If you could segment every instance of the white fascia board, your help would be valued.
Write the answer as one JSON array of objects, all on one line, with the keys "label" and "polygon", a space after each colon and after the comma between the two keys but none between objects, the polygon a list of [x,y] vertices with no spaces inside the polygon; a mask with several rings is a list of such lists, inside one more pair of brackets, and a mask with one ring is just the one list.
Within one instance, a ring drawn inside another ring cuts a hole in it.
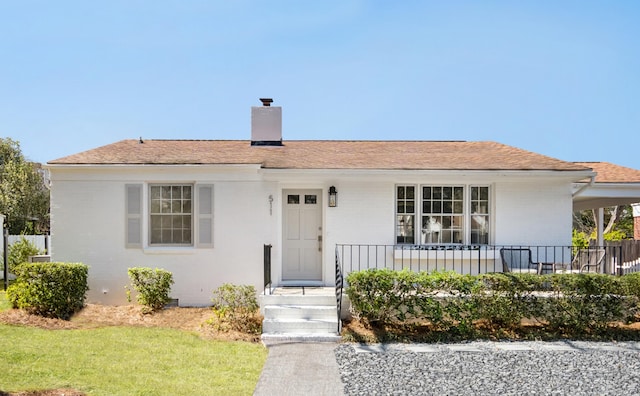
[{"label": "white fascia board", "polygon": [[57,174],[96,174],[133,174],[140,173],[144,174],[155,173],[185,173],[200,174],[204,173],[219,174],[241,174],[246,175],[250,174],[257,175],[261,165],[253,164],[243,164],[239,165],[233,164],[214,165],[208,164],[175,164],[170,165],[162,164],[158,165],[152,164],[142,164],[128,165],[124,164],[110,165],[86,165],[82,164],[76,165],[65,165],[54,164],[46,166],[53,178]]},{"label": "white fascia board", "polygon": [[[636,197],[640,198],[640,183],[595,183],[594,185],[586,188],[579,196],[586,197]],[[584,184],[580,183],[574,184],[574,190],[579,188]]]},{"label": "white fascia board", "polygon": [[217,171],[232,170],[252,170],[256,171],[262,168],[260,164],[44,164],[43,168],[54,170],[60,169],[89,170],[135,170],[162,169],[164,168],[173,170],[178,169],[212,169]]},{"label": "white fascia board", "polygon": [[156,178],[164,179],[170,175],[176,180],[190,180],[194,178],[203,179],[247,180],[260,178],[259,173],[260,165],[204,165],[188,164],[186,165],[53,165],[49,168],[52,180],[105,180],[136,179],[145,180]]},{"label": "white fascia board", "polygon": [[394,170],[362,169],[261,169],[260,172],[266,180],[278,181],[284,178],[291,179],[312,176],[319,177],[342,178],[346,179],[351,178],[359,179],[369,177],[379,180],[384,179],[397,180],[409,177],[451,177],[489,179],[495,181],[506,181],[529,182],[528,178],[561,180],[568,182],[578,182],[595,174],[590,171],[555,171],[533,170],[502,171],[480,170]]}]

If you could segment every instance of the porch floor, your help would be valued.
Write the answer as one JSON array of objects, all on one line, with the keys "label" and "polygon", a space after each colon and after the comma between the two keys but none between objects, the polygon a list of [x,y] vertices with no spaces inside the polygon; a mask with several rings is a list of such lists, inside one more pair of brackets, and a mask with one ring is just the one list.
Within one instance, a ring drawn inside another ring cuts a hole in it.
[{"label": "porch floor", "polygon": [[269,295],[296,296],[335,296],[335,288],[333,287],[300,286],[278,286],[271,289],[265,294]]}]

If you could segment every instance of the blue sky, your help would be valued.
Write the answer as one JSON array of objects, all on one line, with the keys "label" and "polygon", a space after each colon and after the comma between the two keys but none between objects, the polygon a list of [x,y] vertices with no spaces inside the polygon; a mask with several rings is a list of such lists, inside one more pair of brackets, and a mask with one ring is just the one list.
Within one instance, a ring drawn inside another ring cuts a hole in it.
[{"label": "blue sky", "polygon": [[250,139],[250,107],[260,105],[258,97],[272,97],[283,109],[283,139],[444,140],[496,141],[569,161],[608,161],[640,170],[640,2],[634,1],[261,1],[60,1],[0,0],[0,136],[17,139],[28,159],[44,162],[127,138],[188,139]]}]

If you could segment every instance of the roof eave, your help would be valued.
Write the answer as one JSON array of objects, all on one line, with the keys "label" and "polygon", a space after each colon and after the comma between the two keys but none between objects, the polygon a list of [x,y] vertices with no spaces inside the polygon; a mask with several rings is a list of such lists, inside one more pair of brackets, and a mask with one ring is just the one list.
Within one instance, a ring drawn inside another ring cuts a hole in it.
[{"label": "roof eave", "polygon": [[130,169],[143,169],[167,167],[168,168],[201,168],[205,167],[226,168],[241,169],[239,168],[250,169],[259,169],[263,166],[260,164],[168,164],[145,163],[137,164],[70,164],[48,163],[42,166],[47,169],[75,169],[79,170],[84,169],[96,169],[107,170],[111,169],[115,170]]}]

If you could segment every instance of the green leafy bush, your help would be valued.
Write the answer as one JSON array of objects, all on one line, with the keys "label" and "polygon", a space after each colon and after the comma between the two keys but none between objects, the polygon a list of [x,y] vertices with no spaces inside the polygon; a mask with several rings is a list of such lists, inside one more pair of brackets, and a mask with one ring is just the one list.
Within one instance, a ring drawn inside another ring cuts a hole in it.
[{"label": "green leafy bush", "polygon": [[544,301],[544,307],[542,317],[548,324],[551,329],[555,329],[581,333],[589,331],[596,332],[601,332],[607,329],[610,323],[616,321],[626,321],[629,317],[634,315],[637,298],[628,295],[628,289],[624,287],[624,282],[618,277],[600,274],[576,274],[566,277],[561,274],[550,275],[554,298],[549,298]]},{"label": "green leafy bush", "polygon": [[627,234],[625,231],[621,230],[613,230],[603,235],[604,240],[609,241],[620,241],[628,238]]},{"label": "green leafy bush", "polygon": [[9,246],[8,252],[9,272],[16,274],[15,273],[17,265],[28,262],[30,256],[38,255],[44,253],[40,250],[39,250],[35,244],[22,236],[19,241],[15,242]]},{"label": "green leafy bush", "polygon": [[480,306],[480,317],[492,326],[507,329],[511,329],[520,325],[522,318],[538,318],[541,314],[540,298],[543,298],[539,292],[548,289],[549,285],[547,279],[534,274],[497,273],[481,275],[480,277],[485,284],[487,289],[483,295],[478,297],[478,302]]},{"label": "green leafy bush", "polygon": [[258,311],[259,307],[256,295],[256,290],[254,286],[244,285],[224,284],[213,291],[213,310],[215,314],[215,318],[209,322],[216,330],[223,331],[233,330],[253,334],[260,334],[262,330],[262,321]]},{"label": "green leafy bush", "polygon": [[87,265],[76,263],[57,263],[23,263],[15,268],[16,280],[7,290],[7,297],[14,308],[24,309],[31,313],[47,317],[67,319],[84,306],[85,295],[88,290],[87,280],[88,270]]},{"label": "green leafy bush", "polygon": [[[171,286],[174,282],[172,273],[162,269],[153,269],[145,267],[128,268],[128,274],[133,288],[137,293],[137,301],[151,311],[158,310],[164,307],[170,300],[169,294]],[[130,300],[130,290],[127,289],[127,295]]]},{"label": "green leafy bush", "polygon": [[466,334],[472,331],[473,321],[478,319],[479,307],[476,300],[485,286],[478,277],[451,272],[417,273],[406,270],[394,271],[386,269],[352,272],[347,278],[348,286],[346,290],[350,300],[353,315],[371,324],[394,323],[417,319],[426,320],[438,329]]},{"label": "green leafy bush", "polygon": [[591,237],[584,232],[573,229],[572,232],[572,246],[578,248],[588,248]]},{"label": "green leafy bush", "polygon": [[624,294],[630,296],[636,297],[640,299],[640,272],[635,272],[637,273],[633,273],[619,277],[620,287],[624,288]]},{"label": "green leafy bush", "polygon": [[575,334],[604,332],[612,322],[627,321],[637,315],[640,298],[640,275],[620,277],[600,274],[556,274],[539,276],[534,274],[487,274],[475,276],[458,274],[450,272],[419,273],[382,269],[353,272],[347,276],[348,286],[346,290],[354,316],[372,324],[400,324],[417,320],[430,322],[434,329],[456,333],[460,335],[471,335],[479,321],[498,329],[512,329],[520,326],[523,319],[534,319],[551,330]]}]

